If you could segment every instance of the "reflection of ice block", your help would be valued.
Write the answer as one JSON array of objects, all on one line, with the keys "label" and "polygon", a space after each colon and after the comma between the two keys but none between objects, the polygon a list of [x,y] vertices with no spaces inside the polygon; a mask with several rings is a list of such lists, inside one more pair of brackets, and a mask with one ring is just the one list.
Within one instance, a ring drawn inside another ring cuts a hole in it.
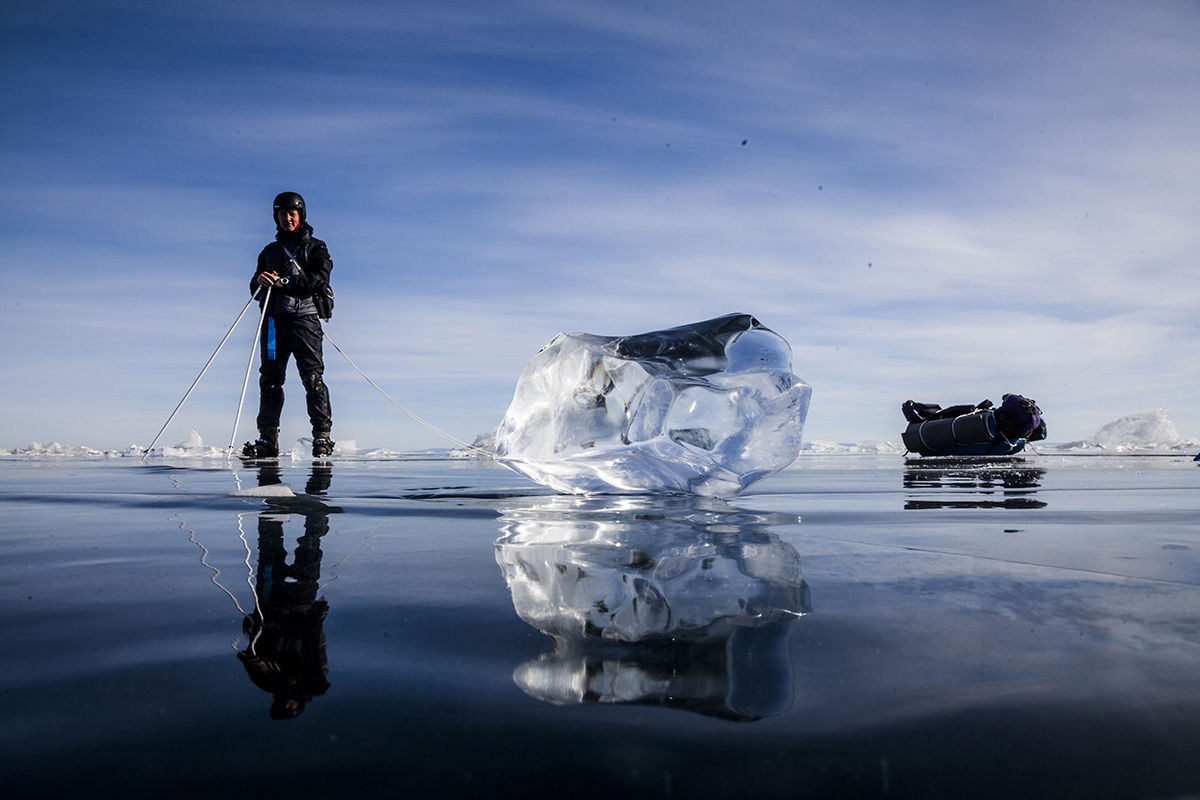
[{"label": "reflection of ice block", "polygon": [[769,525],[795,523],[795,516],[736,511],[716,500],[680,499],[679,503],[706,503],[712,506],[647,506],[645,500],[628,499],[620,505],[589,506],[589,501],[564,499],[533,508],[508,510],[496,550],[518,614],[528,623],[551,635],[624,642],[671,639],[698,641],[727,638],[736,627],[756,627],[811,612],[807,585],[802,578],[799,553],[768,530]]},{"label": "reflection of ice block", "polygon": [[785,340],[750,316],[738,314],[659,332],[623,337],[604,337],[583,333],[559,334],[525,367],[496,439],[496,457],[501,463],[551,488],[568,493],[687,493],[727,497],[789,465],[798,456],[811,389],[791,372],[791,350]]},{"label": "reflection of ice block", "polygon": [[775,715],[792,706],[793,670],[789,653],[793,620],[785,620],[758,627],[735,627],[726,640],[627,646],[613,652],[598,651],[568,639],[559,639],[554,651],[517,667],[512,678],[525,693],[556,705],[589,703],[651,705],[683,709],[708,716],[740,721],[750,721]]},{"label": "reflection of ice block", "polygon": [[526,693],[557,704],[586,702],[663,705],[731,719],[756,719],[778,713],[791,705],[793,676],[789,646],[793,621],[812,610],[798,552],[769,530],[771,526],[796,524],[795,515],[746,512],[709,498],[597,499],[559,497],[538,505],[506,509],[496,553],[519,617],[555,639],[555,650],[518,667],[513,678]]}]

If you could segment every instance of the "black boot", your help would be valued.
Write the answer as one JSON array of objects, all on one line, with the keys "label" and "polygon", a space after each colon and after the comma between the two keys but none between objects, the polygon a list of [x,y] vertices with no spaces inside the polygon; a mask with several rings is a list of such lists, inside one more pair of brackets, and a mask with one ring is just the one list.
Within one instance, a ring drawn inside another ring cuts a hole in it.
[{"label": "black boot", "polygon": [[278,444],[278,428],[260,430],[260,438],[255,442],[245,444],[241,454],[241,458],[252,459],[269,459],[278,458],[279,451]]},{"label": "black boot", "polygon": [[318,432],[314,430],[314,436],[312,448],[312,454],[314,458],[323,458],[331,455],[334,449],[335,442],[331,440],[329,431]]}]

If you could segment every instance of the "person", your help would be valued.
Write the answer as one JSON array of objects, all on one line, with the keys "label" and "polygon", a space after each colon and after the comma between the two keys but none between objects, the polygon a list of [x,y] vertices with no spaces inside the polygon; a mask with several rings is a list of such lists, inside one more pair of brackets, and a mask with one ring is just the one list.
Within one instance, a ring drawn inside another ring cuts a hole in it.
[{"label": "person", "polygon": [[277,229],[275,241],[267,245],[258,256],[257,267],[250,284],[250,292],[259,291],[259,301],[264,313],[260,345],[260,409],[257,417],[258,441],[244,445],[242,455],[246,458],[276,458],[279,452],[278,439],[280,417],[284,402],[283,386],[289,359],[294,355],[307,400],[307,409],[313,432],[312,455],[316,458],[328,457],[333,451],[331,411],[328,390],[323,380],[323,335],[314,294],[328,291],[332,263],[325,242],[313,237],[313,229],[307,222],[305,204],[301,194],[283,191],[275,199],[272,207]]}]

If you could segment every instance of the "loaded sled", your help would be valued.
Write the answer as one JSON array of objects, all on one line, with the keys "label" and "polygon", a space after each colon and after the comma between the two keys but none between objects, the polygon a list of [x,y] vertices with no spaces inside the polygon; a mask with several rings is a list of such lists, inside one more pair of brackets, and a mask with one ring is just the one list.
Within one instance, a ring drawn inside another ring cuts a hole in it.
[{"label": "loaded sled", "polygon": [[995,409],[989,399],[975,405],[956,405],[944,409],[939,405],[906,401],[901,408],[909,424],[902,436],[905,448],[922,456],[1002,456],[1020,453],[1028,442],[1046,439],[1046,425],[1035,402],[1019,395],[1005,394],[999,407]]}]

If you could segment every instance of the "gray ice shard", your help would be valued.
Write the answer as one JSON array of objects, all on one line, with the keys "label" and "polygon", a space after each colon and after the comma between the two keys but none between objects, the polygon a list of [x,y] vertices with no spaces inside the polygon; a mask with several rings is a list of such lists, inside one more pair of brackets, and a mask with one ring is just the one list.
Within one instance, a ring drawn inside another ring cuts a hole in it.
[{"label": "gray ice shard", "polygon": [[799,453],[811,389],[791,372],[791,349],[785,340],[748,314],[734,314],[658,332],[619,337],[561,332],[526,365],[496,439],[496,460],[532,479],[563,493],[688,493],[716,497],[730,496],[789,465]]}]

